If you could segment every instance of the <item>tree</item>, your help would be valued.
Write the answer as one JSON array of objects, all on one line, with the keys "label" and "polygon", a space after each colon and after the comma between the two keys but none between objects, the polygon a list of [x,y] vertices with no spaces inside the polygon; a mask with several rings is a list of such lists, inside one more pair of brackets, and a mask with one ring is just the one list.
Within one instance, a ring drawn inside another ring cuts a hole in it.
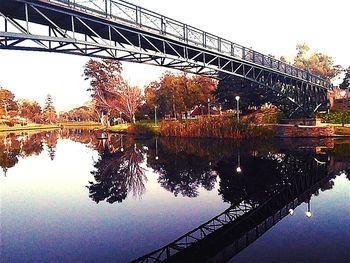
[{"label": "tree", "polygon": [[139,106],[141,99],[141,92],[138,88],[129,86],[121,76],[122,68],[121,63],[116,60],[110,60],[106,59],[99,61],[91,59],[85,64],[84,75],[86,80],[90,80],[90,86],[89,90],[93,99],[95,102],[95,106],[100,116],[101,123],[109,126],[109,119],[113,117],[119,116],[120,111],[121,112],[128,117],[129,121],[134,121],[134,116],[138,106]]},{"label": "tree", "polygon": [[94,105],[86,104],[86,105],[76,108],[73,109],[67,112],[64,112],[60,114],[60,119],[64,121],[96,121],[98,118],[94,108]]},{"label": "tree", "polygon": [[0,114],[2,115],[9,116],[7,115],[13,116],[17,115],[18,106],[14,99],[15,97],[15,95],[10,91],[1,87],[0,88]]},{"label": "tree", "polygon": [[126,148],[124,152],[118,151],[115,152],[110,150],[106,144],[102,151],[100,152],[98,160],[94,164],[95,169],[90,173],[95,177],[95,182],[89,182],[88,188],[90,198],[98,203],[104,200],[112,204],[116,202],[120,203],[124,201],[129,193],[132,192],[134,196],[142,196],[145,191],[145,186],[144,182],[148,180],[145,174],[145,170],[141,165],[144,160],[142,149],[137,149],[136,145],[128,146],[130,145],[125,145]]},{"label": "tree", "polygon": [[216,81],[210,79],[202,76],[193,76],[189,77],[185,74],[176,75],[169,72],[165,72],[159,81],[154,81],[147,86],[145,90],[145,104],[143,108],[146,114],[153,114],[155,105],[158,109],[157,111],[160,117],[169,114],[177,118],[180,113],[189,111],[196,105],[202,104],[206,105],[208,102],[208,98],[211,102],[215,100],[213,93],[217,85]]},{"label": "tree", "polygon": [[[248,108],[259,107],[267,103],[273,104],[288,114],[290,113],[288,107],[284,107],[288,101],[282,99],[282,98],[278,93],[263,87],[244,79],[233,76],[229,76],[221,74],[221,80],[218,85],[215,95],[219,101],[228,108],[235,108],[236,105],[235,96],[241,96],[240,106],[242,110],[247,111]],[[293,65],[304,70],[308,69],[310,73],[329,80],[334,77],[339,70],[339,66],[335,66],[331,57],[325,54],[320,53],[310,52],[310,47],[305,43],[303,44],[299,44],[295,47],[297,52],[294,58]],[[284,56],[279,59],[283,62],[288,63],[288,59]]]},{"label": "tree", "polygon": [[255,107],[260,107],[266,103],[273,103],[279,99],[276,93],[271,90],[262,87],[257,84],[251,82],[234,76],[226,76],[222,74],[221,76],[222,80],[220,81],[216,90],[215,95],[218,101],[222,104],[225,109],[235,109],[237,104],[236,103],[235,96],[241,96],[240,104],[240,108],[244,113]]},{"label": "tree", "polygon": [[48,94],[46,99],[45,104],[43,108],[42,117],[44,122],[52,124],[53,123],[57,120],[57,117],[55,108],[53,102],[52,96],[49,94]]},{"label": "tree", "polygon": [[30,101],[26,99],[22,100],[20,100],[17,102],[19,109],[19,116],[33,122],[38,123],[40,122],[42,118],[41,113],[41,106],[35,101]]},{"label": "tree", "polygon": [[337,67],[333,65],[333,60],[331,56],[322,53],[310,52],[310,47],[305,43],[296,45],[297,54],[294,59],[294,66],[304,70],[308,69],[310,73],[321,77],[327,79],[332,79],[337,73]]},{"label": "tree", "polygon": [[343,81],[340,85],[340,88],[343,89],[349,89],[350,85],[350,66],[346,69],[345,74]]},{"label": "tree", "polygon": [[142,97],[140,88],[126,84],[121,91],[122,91],[120,95],[119,102],[119,106],[120,112],[124,113],[130,121],[135,122],[135,114],[138,108],[141,104],[141,99]]}]

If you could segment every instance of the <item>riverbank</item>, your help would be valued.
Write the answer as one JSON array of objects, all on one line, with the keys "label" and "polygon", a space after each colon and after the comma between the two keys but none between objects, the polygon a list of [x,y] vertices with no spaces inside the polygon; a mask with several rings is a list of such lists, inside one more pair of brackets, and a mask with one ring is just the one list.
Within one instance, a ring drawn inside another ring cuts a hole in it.
[{"label": "riverbank", "polygon": [[317,126],[297,125],[273,125],[272,128],[274,132],[276,137],[289,138],[311,138],[334,137],[350,137],[350,127],[343,127],[338,125],[330,124],[322,124]]},{"label": "riverbank", "polygon": [[11,127],[7,126],[0,126],[0,132],[17,132],[24,131],[22,132],[28,131],[47,130],[53,129],[57,129],[61,127],[59,124],[50,125],[46,124],[34,124],[36,125],[19,126],[15,126]]},{"label": "riverbank", "polygon": [[98,129],[102,129],[106,127],[100,124],[101,123],[93,122],[64,122],[59,124],[61,126],[59,127],[68,128],[72,128],[72,129],[77,128],[81,128]]},{"label": "riverbank", "polygon": [[47,124],[33,124],[22,126],[21,125],[17,125],[12,127],[6,126],[0,126],[0,132],[18,132],[46,130],[63,128],[78,129],[86,128],[89,129],[102,129],[105,127],[98,123],[90,122],[72,122],[68,123]]},{"label": "riverbank", "polygon": [[72,129],[92,129],[101,130],[107,132],[146,136],[178,137],[191,138],[227,138],[238,139],[261,138],[277,137],[286,138],[293,138],[300,137],[309,138],[332,137],[350,137],[350,126],[342,127],[341,125],[329,124],[323,124],[319,126],[309,126],[281,125],[277,124],[263,125],[244,122],[237,123],[235,119],[226,117],[215,117],[210,118],[202,118],[197,120],[177,121],[163,121],[156,125],[152,122],[148,121],[143,121],[132,124],[122,124],[109,127],[102,126],[100,123],[90,122],[71,122],[55,124],[33,124],[25,126],[16,126],[12,127],[4,126],[0,126],[0,132],[15,132],[36,131],[65,128]]},{"label": "riverbank", "polygon": [[243,122],[238,124],[234,121],[230,120],[216,120],[200,119],[202,120],[180,121],[171,121],[161,122],[160,125],[156,126],[152,123],[146,123],[126,124],[114,126],[104,129],[107,131],[126,134],[139,135],[159,136],[166,137],[203,138],[231,138],[236,139],[261,138],[277,137],[284,138],[296,138],[300,137],[309,138],[336,137],[350,137],[350,127],[342,127],[338,125],[330,124],[323,124],[319,126],[306,126],[284,125],[277,124],[263,125],[254,124]]}]

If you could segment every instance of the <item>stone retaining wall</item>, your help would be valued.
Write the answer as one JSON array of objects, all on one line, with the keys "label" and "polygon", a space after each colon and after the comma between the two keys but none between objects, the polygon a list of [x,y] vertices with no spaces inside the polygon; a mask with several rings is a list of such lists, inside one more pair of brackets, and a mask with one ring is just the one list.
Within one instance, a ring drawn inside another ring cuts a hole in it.
[{"label": "stone retaining wall", "polygon": [[274,125],[273,130],[276,134],[276,136],[281,137],[327,137],[334,136],[335,134],[335,128],[332,126],[325,126],[321,127],[313,126],[295,126],[289,125],[291,126],[275,126]]}]

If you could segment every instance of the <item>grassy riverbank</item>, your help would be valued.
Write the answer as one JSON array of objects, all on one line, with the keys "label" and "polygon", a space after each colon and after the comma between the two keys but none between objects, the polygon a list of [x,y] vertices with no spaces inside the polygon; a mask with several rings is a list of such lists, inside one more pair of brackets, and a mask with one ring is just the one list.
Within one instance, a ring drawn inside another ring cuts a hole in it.
[{"label": "grassy riverbank", "polygon": [[20,126],[15,126],[11,127],[7,126],[0,126],[0,132],[11,132],[28,131],[43,130],[56,129],[62,127],[58,124],[51,124],[53,125],[45,124],[32,124],[34,125]]},{"label": "grassy riverbank", "polygon": [[160,134],[160,130],[161,126],[159,125],[155,125],[154,122],[146,121],[142,121],[134,124],[122,124],[106,128],[107,131],[124,133],[136,135],[140,135],[155,136]]},{"label": "grassy riverbank", "polygon": [[75,128],[80,128],[97,129],[101,129],[106,128],[99,123],[95,122],[64,122],[59,124],[61,127],[74,129]]},{"label": "grassy riverbank", "polygon": [[63,128],[69,128],[73,129],[77,128],[82,129],[82,128],[93,129],[100,129],[105,128],[98,123],[92,122],[68,122],[66,123],[46,124],[31,124],[23,126],[19,125],[16,125],[12,127],[3,125],[4,126],[0,126],[0,132],[13,132],[28,131],[41,130],[45,130]]}]

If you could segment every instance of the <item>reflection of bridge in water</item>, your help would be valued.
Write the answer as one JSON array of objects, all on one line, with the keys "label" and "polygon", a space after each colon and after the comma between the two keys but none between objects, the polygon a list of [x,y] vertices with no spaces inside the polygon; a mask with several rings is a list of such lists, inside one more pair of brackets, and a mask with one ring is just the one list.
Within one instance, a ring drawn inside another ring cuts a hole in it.
[{"label": "reflection of bridge in water", "polygon": [[289,111],[291,115],[296,113],[308,116],[322,107],[327,107],[327,89],[331,88],[330,83],[326,80],[269,56],[265,55],[212,34],[130,3],[119,0],[0,0],[0,49],[43,51],[112,59],[140,63],[144,63],[176,69],[216,78],[225,78],[229,76],[245,80],[259,88],[271,93],[278,98],[274,101],[280,102],[279,107]]},{"label": "reflection of bridge in water", "polygon": [[[199,186],[211,192],[214,183],[220,178],[218,190],[224,201],[232,204],[227,210],[166,246],[136,260],[136,262],[178,261],[183,262],[195,258],[196,262],[211,259],[222,262],[228,260],[266,232],[302,202],[310,201],[311,196],[319,190],[329,189],[329,180],[341,170],[350,170],[348,141],[338,142],[332,139],[320,140],[288,140],[272,142],[265,144],[240,142],[239,146],[232,141],[161,138],[160,140],[136,141],[132,138],[113,134],[102,136],[100,132],[85,130],[58,130],[54,131],[20,135],[10,134],[0,138],[0,167],[7,169],[11,168],[22,158],[41,153],[47,147],[54,149],[59,137],[82,143],[99,152],[99,158],[93,162],[94,168],[91,172],[95,180],[87,186],[90,198],[97,203],[104,201],[111,203],[123,202],[130,193],[141,196],[145,189],[144,163],[159,174],[158,183],[176,196],[179,192],[186,197],[195,197]],[[242,173],[236,173],[237,157],[241,157]],[[102,141],[96,138],[107,138]]]},{"label": "reflection of bridge in water", "polygon": [[328,174],[328,161],[321,161],[312,157],[306,162],[295,159],[288,163],[294,168],[291,176],[280,184],[276,184],[273,190],[271,189],[272,195],[265,201],[261,203],[254,203],[248,200],[233,205],[222,213],[195,229],[187,233],[176,240],[165,246],[144,256],[137,259],[132,262],[159,262],[163,261],[176,262],[204,262],[210,259],[214,262],[226,262],[261,236],[273,226],[290,213],[292,214],[295,208],[305,201],[310,201],[311,196],[326,184],[335,174]]}]

